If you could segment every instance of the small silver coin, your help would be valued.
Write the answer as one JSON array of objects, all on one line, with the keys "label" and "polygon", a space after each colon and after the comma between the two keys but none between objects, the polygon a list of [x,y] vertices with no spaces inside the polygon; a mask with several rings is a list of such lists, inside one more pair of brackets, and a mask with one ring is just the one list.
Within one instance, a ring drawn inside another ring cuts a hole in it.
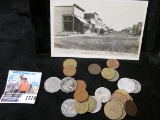
[{"label": "small silver coin", "polygon": [[61,80],[59,78],[55,77],[51,77],[47,79],[44,84],[44,88],[47,92],[52,93],[57,92],[60,88]]},{"label": "small silver coin", "polygon": [[96,88],[95,95],[102,103],[104,103],[108,102],[111,98],[111,93],[107,88],[103,87],[99,87],[97,90]]},{"label": "small silver coin", "polygon": [[77,114],[74,108],[74,103],[75,105],[76,100],[72,99],[68,99],[64,101],[61,106],[61,112],[62,112],[64,116],[69,117],[73,117],[77,115]]},{"label": "small silver coin", "polygon": [[135,90],[131,93],[139,93],[141,90],[141,85],[137,80],[133,79],[131,79],[135,84]]},{"label": "small silver coin", "polygon": [[122,78],[118,81],[117,85],[119,89],[122,89],[128,92],[129,93],[133,92],[135,89],[135,84],[131,79],[127,78]]},{"label": "small silver coin", "polygon": [[119,74],[116,69],[115,72],[116,73],[115,77],[112,79],[108,81],[114,82],[118,80],[119,78]]},{"label": "small silver coin", "polygon": [[75,79],[70,77],[66,77],[61,80],[61,85],[60,83],[61,89],[62,91],[67,93],[75,91],[77,86],[77,83]]},{"label": "small silver coin", "polygon": [[90,113],[98,113],[96,112],[100,111],[100,110],[102,106],[102,104],[100,100],[100,99],[95,96],[91,96],[96,99],[97,103],[97,105],[96,109],[92,112]]}]

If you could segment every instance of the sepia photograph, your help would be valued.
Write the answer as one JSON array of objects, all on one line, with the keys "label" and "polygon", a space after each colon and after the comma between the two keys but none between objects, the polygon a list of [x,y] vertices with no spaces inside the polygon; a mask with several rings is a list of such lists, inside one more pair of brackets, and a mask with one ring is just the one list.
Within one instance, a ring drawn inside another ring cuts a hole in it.
[{"label": "sepia photograph", "polygon": [[116,59],[120,59],[139,60],[139,56],[141,48],[147,10],[148,5],[148,1],[142,1],[128,0],[130,1],[122,0],[79,0],[51,0],[50,3],[51,27],[51,57],[71,57],[94,58],[101,58],[108,59],[112,58]]}]

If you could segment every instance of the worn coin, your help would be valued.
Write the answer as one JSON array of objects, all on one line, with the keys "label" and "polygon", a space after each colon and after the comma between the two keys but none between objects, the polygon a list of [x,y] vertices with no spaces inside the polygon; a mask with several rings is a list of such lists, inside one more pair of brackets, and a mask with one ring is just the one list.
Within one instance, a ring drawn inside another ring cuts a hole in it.
[{"label": "worn coin", "polygon": [[96,100],[96,104],[97,102],[96,109],[95,110],[90,113],[96,113],[101,109],[102,105],[102,104],[99,98],[95,96],[91,96],[94,97]]},{"label": "worn coin", "polygon": [[97,106],[97,102],[95,98],[91,96],[89,96],[87,100],[89,106],[88,111],[89,112],[93,112],[95,110]]},{"label": "worn coin", "polygon": [[87,100],[88,98],[88,92],[85,90],[76,90],[73,95],[74,99],[78,102],[83,102]]},{"label": "worn coin", "polygon": [[75,111],[79,114],[83,114],[87,112],[88,110],[88,108],[89,106],[87,101],[83,102],[79,103],[81,102],[75,102],[74,107]]},{"label": "worn coin", "polygon": [[102,103],[104,103],[108,102],[111,98],[111,93],[107,88],[103,87],[99,87],[97,90],[96,88],[95,95],[98,99],[99,98]]},{"label": "worn coin", "polygon": [[52,93],[57,92],[60,88],[60,86],[61,82],[59,78],[55,77],[51,77],[47,79],[44,84],[44,88],[47,92]]},{"label": "worn coin", "polygon": [[128,100],[132,99],[131,98],[128,92],[122,89],[119,89],[114,92],[119,92],[123,94],[126,98]]},{"label": "worn coin", "polygon": [[72,66],[77,67],[77,63],[75,59],[74,59],[68,58],[70,59],[66,59],[63,63],[63,67],[65,67],[69,65],[74,65]]},{"label": "worn coin", "polygon": [[86,83],[82,80],[77,80],[76,83],[77,81],[77,86],[76,90],[85,90],[87,86],[86,87]]},{"label": "worn coin", "polygon": [[106,116],[110,119],[115,119],[113,120],[118,119],[122,116],[123,112],[122,106],[117,102],[113,101],[109,101],[109,102],[105,104],[104,108],[104,112]]},{"label": "worn coin", "polygon": [[129,93],[133,92],[135,89],[135,84],[131,79],[127,78],[122,78],[118,81],[117,85],[119,89],[123,89],[127,91]]},{"label": "worn coin", "polygon": [[118,80],[119,79],[119,75],[118,71],[115,70],[115,77],[112,79],[108,81],[114,82]]},{"label": "worn coin", "polygon": [[66,77],[61,80],[61,85],[60,83],[61,89],[62,91],[67,93],[75,91],[77,87],[77,83],[75,79],[70,77]]},{"label": "worn coin", "polygon": [[106,79],[110,80],[114,78],[116,74],[114,69],[110,68],[103,68],[101,72],[102,77]]},{"label": "worn coin", "polygon": [[109,68],[116,69],[119,67],[119,62],[115,59],[109,59],[109,61],[108,59],[106,63]]},{"label": "worn coin", "polygon": [[131,100],[127,100],[124,106],[125,110],[128,115],[133,117],[134,116],[137,114],[137,107],[135,103]]},{"label": "worn coin", "polygon": [[120,102],[117,102],[121,105],[122,109],[122,116],[117,120],[121,120],[125,118],[127,113],[126,112],[124,108],[124,104]]},{"label": "worn coin", "polygon": [[97,64],[93,63],[95,64],[90,64],[88,68],[88,71],[92,74],[96,75],[100,73],[101,71],[101,67]]},{"label": "worn coin", "polygon": [[76,73],[76,67],[75,67],[72,65],[67,65],[69,66],[65,66],[63,69],[63,71],[64,75],[68,76],[71,77],[69,76],[74,76]]},{"label": "worn coin", "polygon": [[135,90],[131,93],[139,93],[141,90],[141,85],[137,80],[131,79],[135,84]]},{"label": "worn coin", "polygon": [[116,92],[114,93],[113,93],[111,97],[111,101],[113,101],[120,102],[124,104],[125,103],[127,99],[126,98],[122,93]]},{"label": "worn coin", "polygon": [[76,101],[73,99],[68,99],[64,101],[61,106],[61,110],[64,116],[69,117],[73,117],[77,115],[77,113],[74,108],[74,105]]}]

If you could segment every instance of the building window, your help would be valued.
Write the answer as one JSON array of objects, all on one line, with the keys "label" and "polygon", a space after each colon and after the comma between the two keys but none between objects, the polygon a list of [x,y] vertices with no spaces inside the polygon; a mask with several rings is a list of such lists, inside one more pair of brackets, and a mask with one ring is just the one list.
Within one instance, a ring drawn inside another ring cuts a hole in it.
[{"label": "building window", "polygon": [[71,16],[63,16],[64,26],[64,31],[72,31],[73,21],[73,17]]}]

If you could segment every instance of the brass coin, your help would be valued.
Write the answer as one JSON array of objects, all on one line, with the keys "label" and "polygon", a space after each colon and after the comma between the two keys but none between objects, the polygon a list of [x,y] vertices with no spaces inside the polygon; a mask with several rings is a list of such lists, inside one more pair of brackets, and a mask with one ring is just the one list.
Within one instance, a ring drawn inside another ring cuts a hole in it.
[{"label": "brass coin", "polygon": [[117,102],[113,101],[109,101],[109,102],[105,104],[104,108],[104,112],[106,116],[110,119],[115,119],[113,120],[118,119],[123,115],[121,114],[123,113],[122,106]]},{"label": "brass coin", "polygon": [[90,64],[88,68],[88,71],[92,74],[96,75],[100,73],[101,71],[101,67],[97,64]]},{"label": "brass coin", "polygon": [[72,66],[77,67],[77,63],[76,60],[69,58],[70,59],[66,59],[63,63],[63,67],[65,67],[69,65],[74,65]]},{"label": "brass coin", "polygon": [[76,90],[73,95],[74,99],[78,102],[83,102],[87,100],[88,98],[88,92],[85,90]]},{"label": "brass coin", "polygon": [[86,87],[86,83],[82,80],[77,80],[76,83],[77,81],[77,86],[76,90],[85,90],[87,86]]},{"label": "brass coin", "polygon": [[116,69],[119,67],[119,62],[115,59],[109,59],[109,61],[108,59],[106,63],[109,68]]},{"label": "brass coin", "polygon": [[127,113],[126,112],[124,108],[124,104],[120,102],[117,102],[121,105],[122,109],[122,112],[123,110],[122,115],[118,120],[121,120],[125,118]]},{"label": "brass coin", "polygon": [[64,67],[63,71],[64,75],[69,76],[67,77],[74,76],[76,73],[76,67],[75,67],[72,65],[67,65],[69,66]]},{"label": "brass coin", "polygon": [[137,113],[137,107],[135,103],[131,100],[127,100],[124,106],[126,113],[130,116],[134,117]]},{"label": "brass coin", "polygon": [[74,107],[75,111],[79,114],[83,114],[87,112],[88,110],[88,108],[89,106],[87,101],[80,103],[79,102],[75,102]]},{"label": "brass coin", "polygon": [[129,100],[131,99],[131,98],[128,92],[122,89],[119,89],[114,92],[118,92],[124,94],[124,95],[128,101]]},{"label": "brass coin", "polygon": [[92,112],[96,109],[97,105],[96,99],[94,97],[90,96],[89,97],[87,101],[89,106],[88,112]]},{"label": "brass coin", "polygon": [[101,74],[103,78],[110,80],[114,78],[116,74],[115,70],[110,68],[104,68],[103,70],[102,68]]},{"label": "brass coin", "polygon": [[121,93],[117,92],[113,93],[111,97],[111,101],[121,102],[121,103],[125,104],[125,103],[127,100],[125,96]]}]

